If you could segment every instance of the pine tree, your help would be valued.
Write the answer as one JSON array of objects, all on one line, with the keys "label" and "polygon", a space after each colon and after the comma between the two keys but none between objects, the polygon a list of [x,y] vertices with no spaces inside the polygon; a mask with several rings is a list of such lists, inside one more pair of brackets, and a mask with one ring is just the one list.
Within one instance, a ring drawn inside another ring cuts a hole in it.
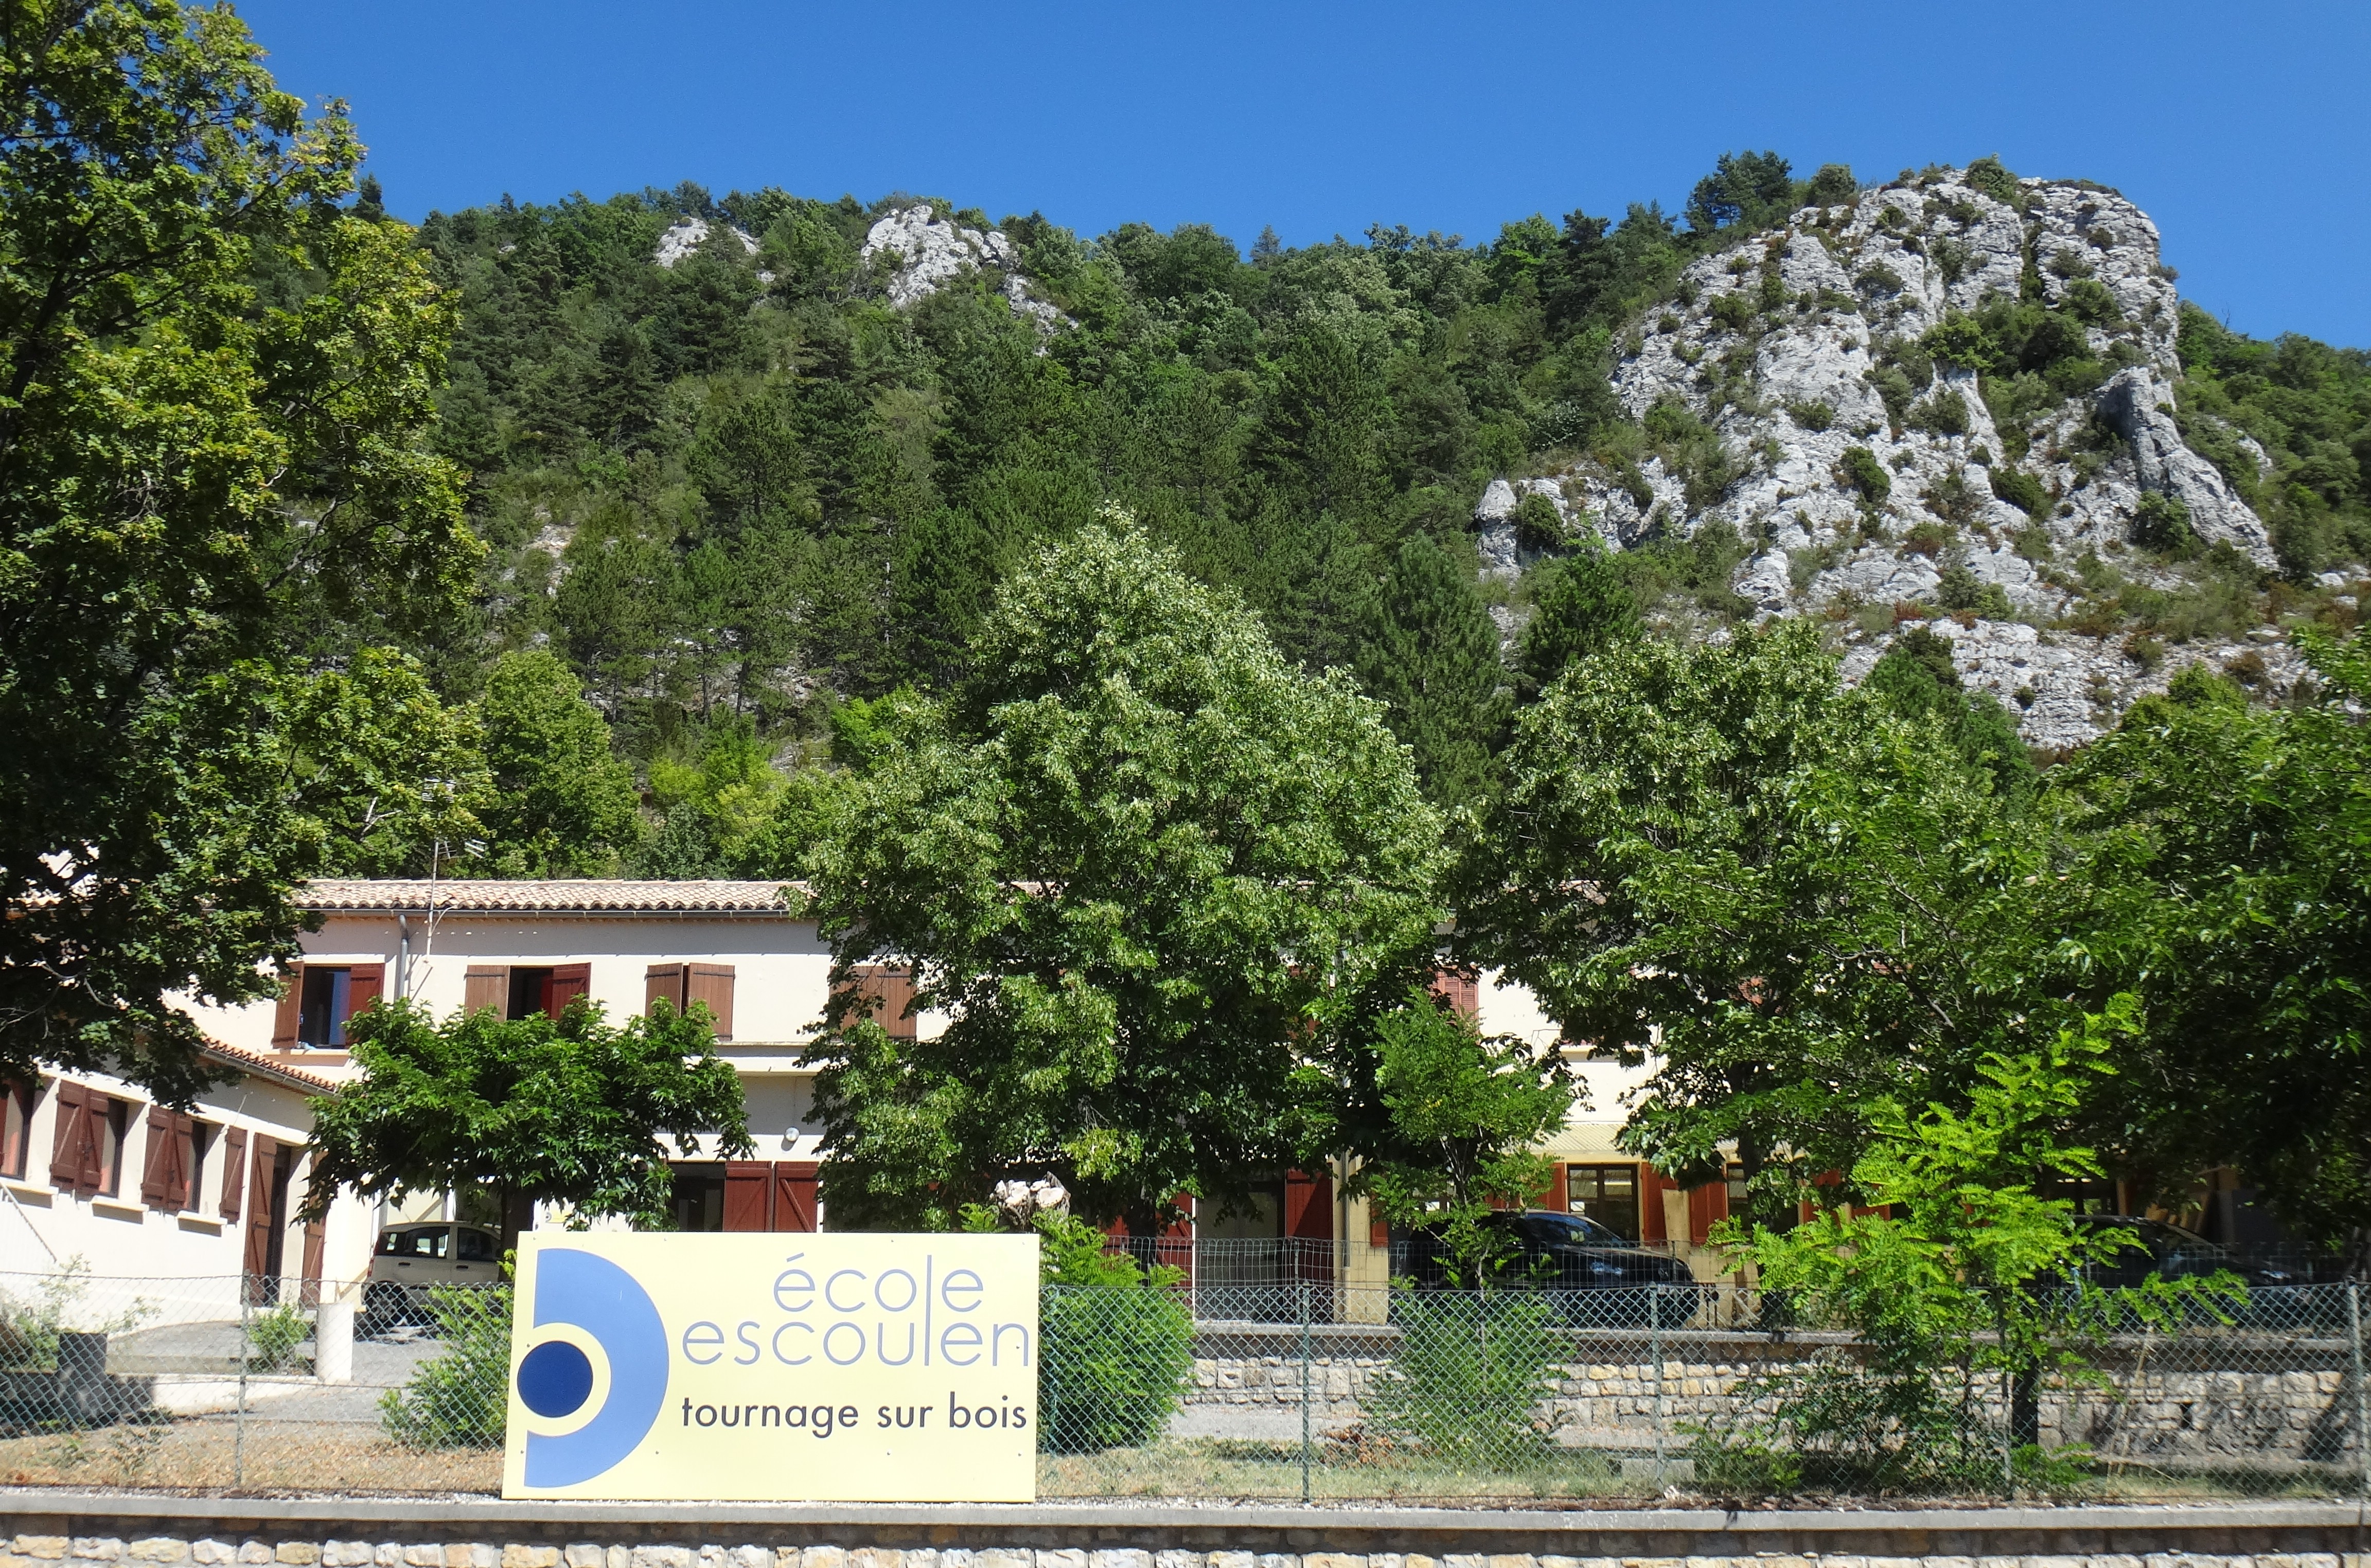
[{"label": "pine tree", "polygon": [[1640,627],[1635,600],[1606,549],[1591,547],[1538,570],[1534,615],[1523,630],[1517,657],[1518,688],[1522,700],[1532,700],[1573,662],[1639,636]]},{"label": "pine tree", "polygon": [[1401,545],[1379,590],[1362,608],[1356,668],[1368,693],[1387,704],[1387,721],[1399,740],[1412,748],[1420,784],[1432,801],[1446,806],[1477,799],[1486,791],[1492,744],[1503,717],[1503,670],[1498,630],[1470,571],[1428,536],[1418,533]]}]

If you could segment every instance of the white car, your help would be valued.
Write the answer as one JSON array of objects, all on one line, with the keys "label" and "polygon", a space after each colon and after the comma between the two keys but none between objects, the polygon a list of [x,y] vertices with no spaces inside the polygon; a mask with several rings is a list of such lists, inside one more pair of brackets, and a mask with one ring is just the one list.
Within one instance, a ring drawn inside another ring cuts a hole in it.
[{"label": "white car", "polygon": [[364,1295],[364,1312],[375,1332],[406,1320],[429,1321],[429,1290],[435,1286],[496,1285],[501,1281],[500,1239],[495,1233],[474,1226],[440,1222],[390,1226],[382,1231],[375,1250]]}]

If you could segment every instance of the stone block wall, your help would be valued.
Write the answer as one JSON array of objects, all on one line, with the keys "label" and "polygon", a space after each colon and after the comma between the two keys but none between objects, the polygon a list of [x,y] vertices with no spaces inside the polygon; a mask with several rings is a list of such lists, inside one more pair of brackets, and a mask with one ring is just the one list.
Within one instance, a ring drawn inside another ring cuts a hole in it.
[{"label": "stone block wall", "polygon": [[378,1539],[177,1534],[131,1538],[16,1535],[0,1554],[0,1568],[123,1568],[127,1563],[194,1564],[208,1568],[2371,1568],[2371,1551],[2206,1553],[2188,1551],[2140,1554],[1923,1556],[1761,1552],[1736,1555],[1589,1556],[1512,1552],[1423,1554],[1396,1552],[1187,1551],[1159,1546],[1160,1530],[1145,1530],[1149,1545],[1061,1549],[989,1545],[918,1549],[856,1545],[680,1544],[650,1539],[655,1530],[618,1532],[610,1539],[554,1543],[540,1539],[444,1539],[423,1526]]}]

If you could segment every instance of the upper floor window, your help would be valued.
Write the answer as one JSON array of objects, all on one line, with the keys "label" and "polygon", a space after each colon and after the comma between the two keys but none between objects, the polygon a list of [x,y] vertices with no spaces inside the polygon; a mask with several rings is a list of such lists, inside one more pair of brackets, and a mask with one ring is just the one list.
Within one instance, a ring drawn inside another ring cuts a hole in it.
[{"label": "upper floor window", "polygon": [[289,976],[279,1005],[272,1043],[275,1048],[343,1049],[348,1044],[347,1027],[353,1017],[377,1002],[383,990],[385,965],[307,963],[300,963]]}]

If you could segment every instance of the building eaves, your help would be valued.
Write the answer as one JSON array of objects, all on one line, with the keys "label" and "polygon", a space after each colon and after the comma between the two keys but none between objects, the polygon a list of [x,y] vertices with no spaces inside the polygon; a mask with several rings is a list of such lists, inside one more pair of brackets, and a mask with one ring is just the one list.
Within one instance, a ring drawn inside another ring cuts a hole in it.
[{"label": "building eaves", "polygon": [[603,879],[552,879],[528,880],[324,879],[299,887],[294,900],[299,907],[318,913],[401,915],[530,914],[555,917],[647,916],[738,918],[790,918],[806,891],[804,884],[787,880],[633,881]]}]

